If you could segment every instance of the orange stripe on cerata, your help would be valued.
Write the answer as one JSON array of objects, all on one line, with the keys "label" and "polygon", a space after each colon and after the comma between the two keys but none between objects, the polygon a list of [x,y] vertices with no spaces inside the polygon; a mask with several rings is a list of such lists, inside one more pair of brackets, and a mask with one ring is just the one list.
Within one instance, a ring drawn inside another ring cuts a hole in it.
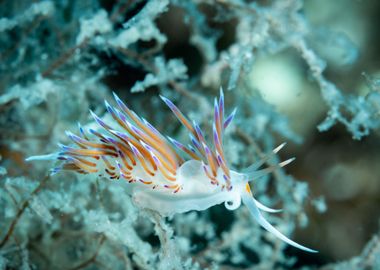
[{"label": "orange stripe on cerata", "polygon": [[92,167],[96,167],[96,163],[94,163],[82,158],[76,157],[76,159],[88,166]]},{"label": "orange stripe on cerata", "polygon": [[105,171],[108,175],[112,176],[116,176],[116,173],[111,171],[106,168]]},{"label": "orange stripe on cerata", "polygon": [[165,169],[160,166],[158,167],[160,171],[166,179],[172,181],[176,181],[176,177],[174,176],[169,175],[166,171]]},{"label": "orange stripe on cerata", "polygon": [[175,185],[164,185],[165,188],[171,189],[175,189],[180,185],[176,184],[173,184]]},{"label": "orange stripe on cerata", "polygon": [[174,112],[175,113],[177,117],[188,130],[195,136],[196,136],[196,133],[193,127],[184,115],[178,110],[178,113]]},{"label": "orange stripe on cerata", "polygon": [[201,159],[197,154],[193,152],[185,146],[184,145],[182,149],[181,147],[182,150],[192,158],[196,160],[201,160]]},{"label": "orange stripe on cerata", "polygon": [[210,173],[206,165],[203,162],[203,168],[208,178],[211,180],[212,184],[214,184],[219,185],[219,181],[212,175]]},{"label": "orange stripe on cerata", "polygon": [[146,181],[142,179],[139,178],[139,181],[144,184],[149,185],[153,183],[153,181]]},{"label": "orange stripe on cerata", "polygon": [[69,149],[71,150],[66,150],[65,153],[77,155],[86,156],[93,156],[110,155],[116,157],[117,157],[117,154],[113,152],[100,150],[84,149]]},{"label": "orange stripe on cerata", "polygon": [[102,158],[107,168],[112,171],[115,170],[115,167],[111,165],[107,158],[104,156],[102,156]]},{"label": "orange stripe on cerata", "polygon": [[[136,166],[136,161],[134,157],[132,151],[131,153],[131,149],[127,148],[127,147],[124,143],[120,142],[116,142],[118,148],[119,148],[123,155],[127,155],[129,159],[132,163],[132,166]],[[125,156],[123,156],[122,159],[123,161],[127,162],[127,159],[126,161]],[[131,167],[128,162],[128,166],[126,166],[127,168]]]},{"label": "orange stripe on cerata", "polygon": [[76,170],[76,171],[80,169],[78,166],[73,163],[67,163],[63,165],[62,164],[62,169],[65,170]]},{"label": "orange stripe on cerata", "polygon": [[74,158],[73,157],[72,161],[76,166],[83,170],[87,172],[93,173],[99,171],[95,168],[93,168],[89,167],[82,163],[78,160]]},{"label": "orange stripe on cerata", "polygon": [[113,151],[115,151],[115,147],[114,146],[102,143],[96,143],[88,141],[82,138],[78,137],[78,140],[72,139],[72,141],[81,147],[84,148],[90,147],[100,149],[107,149]]},{"label": "orange stripe on cerata", "polygon": [[163,146],[165,146],[165,144],[160,144],[156,141],[148,136],[148,135],[141,131],[139,133],[140,137],[139,138],[156,150],[160,155],[162,157],[166,159],[170,164],[169,166],[165,160],[164,164],[165,163],[164,165],[169,171],[174,172],[176,171],[178,165],[171,155],[171,153],[164,149]]},{"label": "orange stripe on cerata", "polygon": [[114,151],[115,151],[115,147],[111,145],[108,145],[103,143],[101,144],[99,143],[85,142],[86,145],[90,147],[101,149],[108,149]]},{"label": "orange stripe on cerata", "polygon": [[[141,163],[145,164],[146,168],[147,166],[145,162],[140,160],[141,158],[145,160],[146,159],[148,160],[153,170],[156,171],[157,169],[157,167],[153,159],[148,151],[137,141],[132,139],[128,142],[130,143],[138,150],[141,155],[141,156],[139,159]],[[150,169],[149,171],[151,171]],[[133,151],[132,152],[133,154]]]},{"label": "orange stripe on cerata", "polygon": [[[143,130],[149,137],[153,139],[158,143],[162,145],[166,145],[167,146],[165,141],[152,131],[151,131],[149,127],[148,127],[137,117],[133,111],[125,107],[126,108],[122,108],[125,113],[127,113],[128,117],[129,117],[135,122],[137,126]],[[168,146],[167,148],[169,148]],[[174,163],[175,165],[175,162]]]},{"label": "orange stripe on cerata", "polygon": [[217,157],[220,156],[221,160],[221,162],[218,161],[218,157],[217,159],[218,163],[222,168],[225,174],[229,177],[230,177],[229,170],[227,167],[225,158],[223,156],[223,150],[220,144],[219,143],[215,143],[216,151],[216,155]]},{"label": "orange stripe on cerata", "polygon": [[213,134],[213,138],[215,147],[217,150],[217,151],[221,157],[225,165],[226,163],[227,165],[224,155],[224,150],[222,144],[221,138],[221,134],[216,130],[216,134]]},{"label": "orange stripe on cerata", "polygon": [[163,166],[167,171],[173,175],[176,175],[176,169],[171,167],[170,166],[166,161],[167,160],[163,159],[161,155],[156,155],[156,156],[159,160]]},{"label": "orange stripe on cerata", "polygon": [[[151,174],[149,175],[153,176],[156,174],[150,169],[149,169],[145,161],[146,160],[146,156],[143,156],[138,148],[132,145],[134,144],[130,143],[130,146],[134,154],[138,159],[140,161],[140,165],[142,166],[146,173]],[[140,146],[142,150],[143,148],[139,145],[137,146]]]},{"label": "orange stripe on cerata", "polygon": [[181,188],[181,186],[178,186],[173,192],[173,193],[177,193]]},{"label": "orange stripe on cerata", "polygon": [[122,151],[120,151],[120,158],[123,164],[128,170],[132,170],[133,168],[128,162],[125,157]]},{"label": "orange stripe on cerata", "polygon": [[115,136],[120,139],[122,143],[118,144],[124,151],[123,152],[128,155],[128,156],[132,161],[134,166],[136,165],[136,161],[135,161],[133,152],[129,145],[130,142],[131,144],[137,148],[139,148],[140,147],[138,142],[136,142],[136,140],[132,138],[127,136],[123,137],[115,133],[111,133]]},{"label": "orange stripe on cerata", "polygon": [[211,149],[205,149],[206,155],[208,162],[209,165],[211,169],[212,173],[214,177],[217,175],[217,170],[216,163],[215,159],[210,150]]},{"label": "orange stripe on cerata", "polygon": [[126,171],[122,168],[120,168],[121,174],[127,177],[131,177],[132,175],[130,171]]},{"label": "orange stripe on cerata", "polygon": [[136,117],[132,118],[140,128],[146,132],[148,136],[154,140],[158,143],[158,145],[163,147],[162,151],[159,153],[164,154],[173,167],[177,167],[178,163],[179,162],[183,159],[179,157],[174,150],[170,147],[165,139],[160,137],[159,135],[155,133],[148,127],[144,124],[133,114],[133,117]]},{"label": "orange stripe on cerata", "polygon": [[135,178],[134,180],[130,175],[121,175],[121,177],[122,177],[128,181],[130,183],[131,183],[135,182]]},{"label": "orange stripe on cerata", "polygon": [[217,162],[218,164],[222,169],[224,173],[227,177],[229,180],[230,178],[230,173],[229,169],[226,164],[224,160],[223,159],[223,158],[219,153],[217,150],[215,154],[217,157]]},{"label": "orange stripe on cerata", "polygon": [[97,137],[99,137],[101,140],[106,141],[105,137],[101,134],[98,132],[94,130],[91,130],[91,133]]}]

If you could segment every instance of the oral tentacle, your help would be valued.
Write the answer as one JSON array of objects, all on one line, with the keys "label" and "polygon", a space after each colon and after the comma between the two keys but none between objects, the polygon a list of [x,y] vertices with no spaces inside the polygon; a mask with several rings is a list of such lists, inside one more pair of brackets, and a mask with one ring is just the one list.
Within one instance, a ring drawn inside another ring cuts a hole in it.
[{"label": "oral tentacle", "polygon": [[262,215],[258,207],[250,193],[244,191],[242,195],[241,195],[243,203],[246,205],[250,212],[253,218],[265,229],[269,232],[273,234],[278,238],[290,245],[305,251],[313,253],[317,253],[318,251],[311,249],[299,244],[285,236],[270,224]]},{"label": "oral tentacle", "polygon": [[266,206],[261,203],[254,198],[253,197],[251,198],[255,201],[254,202],[259,209],[266,212],[271,213],[276,213],[284,211],[281,209],[274,209]]}]

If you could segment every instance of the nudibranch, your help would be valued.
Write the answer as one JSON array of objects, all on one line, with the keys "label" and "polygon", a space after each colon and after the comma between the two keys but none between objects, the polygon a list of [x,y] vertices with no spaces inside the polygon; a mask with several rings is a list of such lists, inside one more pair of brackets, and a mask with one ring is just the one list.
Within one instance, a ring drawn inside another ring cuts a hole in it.
[{"label": "nudibranch", "polygon": [[66,135],[74,142],[71,146],[59,144],[61,152],[49,155],[31,157],[26,160],[54,159],[60,161],[60,166],[50,170],[52,174],[67,170],[83,174],[91,174],[121,181],[130,195],[138,206],[155,210],[165,217],[194,210],[201,211],[222,203],[230,210],[236,210],[243,202],[255,220],[268,231],[287,243],[305,251],[312,252],[316,251],[301,245],[288,238],[272,226],[263,216],[260,210],[267,212],[276,212],[280,211],[268,207],[255,200],[250,189],[250,182],[269,173],[275,169],[286,165],[294,159],[289,159],[278,164],[278,167],[259,169],[285,145],[280,145],[264,158],[256,162],[241,173],[230,170],[223,148],[223,139],[224,131],[230,124],[234,117],[236,109],[225,118],[223,91],[221,89],[219,99],[215,98],[214,105],[212,136],[212,143],[208,143],[199,125],[195,122],[190,122],[186,116],[167,98],[160,96],[176,117],[189,132],[189,144],[185,145],[174,139],[163,135],[146,120],[127,107],[118,96],[114,94],[117,107],[113,107],[105,100],[106,111],[112,116],[114,121],[107,123],[94,113],[90,111],[99,128],[84,130],[80,125],[78,135],[66,131]]}]

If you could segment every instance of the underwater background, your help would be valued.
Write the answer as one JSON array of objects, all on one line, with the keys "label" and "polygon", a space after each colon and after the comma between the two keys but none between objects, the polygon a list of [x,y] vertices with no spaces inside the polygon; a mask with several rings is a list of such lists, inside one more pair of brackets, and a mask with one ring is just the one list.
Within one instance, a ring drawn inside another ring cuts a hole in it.
[{"label": "underwater background", "polygon": [[[277,0],[244,1],[240,0],[150,0],[114,0],[52,1],[0,0],[0,269],[358,269],[380,269],[379,209],[380,197],[380,53],[380,2],[375,0]],[[270,175],[252,182],[251,187],[256,198],[270,207],[282,208],[283,212],[266,216],[281,232],[300,243],[320,252],[314,254],[295,249],[270,234],[253,221],[244,206],[233,212],[220,205],[201,212],[194,211],[165,218],[152,211],[139,209],[122,187],[107,179],[63,171],[50,177],[49,172],[56,164],[52,161],[25,162],[26,157],[58,152],[57,143],[69,144],[65,131],[78,132],[78,122],[87,129],[95,125],[89,110],[103,116],[106,111],[103,100],[113,101],[113,91],[138,114],[148,120],[162,133],[185,142],[188,134],[159,98],[160,94],[170,98],[186,115],[200,123],[205,130],[212,130],[213,98],[219,95],[220,86],[224,89],[226,111],[238,110],[224,138],[226,155],[231,168],[239,170],[252,164],[284,141],[288,145],[268,165],[294,157],[294,162]]]}]

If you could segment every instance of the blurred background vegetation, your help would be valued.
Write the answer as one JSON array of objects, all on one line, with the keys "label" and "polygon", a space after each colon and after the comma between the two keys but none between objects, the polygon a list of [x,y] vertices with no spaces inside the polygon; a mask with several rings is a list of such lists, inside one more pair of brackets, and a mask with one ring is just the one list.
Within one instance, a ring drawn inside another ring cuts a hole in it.
[{"label": "blurred background vegetation", "polygon": [[[238,0],[150,1],[125,0],[45,1],[0,0],[0,136],[1,174],[0,269],[48,269],[54,264],[45,258],[51,246],[69,248],[68,240],[74,232],[84,233],[82,246],[94,245],[82,227],[85,221],[78,221],[78,227],[67,225],[63,220],[85,220],[69,211],[54,209],[46,194],[34,206],[50,214],[41,214],[44,226],[37,229],[39,222],[30,214],[22,214],[34,204],[29,203],[37,184],[28,186],[29,179],[35,179],[38,184],[53,164],[25,164],[26,156],[56,151],[56,142],[65,141],[64,130],[74,130],[77,122],[89,124],[88,108],[104,114],[103,99],[111,100],[112,90],[163,132],[184,139],[184,132],[157,98],[159,92],[171,98],[188,114],[206,127],[212,113],[212,98],[217,95],[220,86],[224,87],[228,111],[238,107],[237,118],[226,142],[232,167],[241,168],[283,141],[289,142],[281,158],[296,156],[297,160],[277,177],[267,179],[256,187],[260,197],[273,205],[282,207],[291,214],[275,221],[279,228],[291,233],[295,228],[294,239],[321,252],[311,255],[282,245],[276,252],[274,240],[265,236],[263,230],[256,229],[255,247],[247,247],[243,240],[232,237],[233,232],[239,234],[241,229],[233,225],[248,217],[241,214],[235,216],[217,207],[197,216],[193,213],[167,221],[178,235],[189,242],[179,257],[183,268],[191,269],[213,267],[223,269],[268,268],[375,269],[380,266],[379,221],[380,213],[380,142],[379,138],[380,86],[380,16],[380,2],[375,0],[326,0],[242,1]],[[61,269],[106,269],[100,259],[88,261],[79,256]],[[154,248],[160,245],[153,229],[136,221],[135,228],[143,240]],[[156,261],[144,266],[132,255],[139,252],[131,250],[126,253],[131,262],[123,266],[132,268],[166,267]],[[48,185],[58,195],[67,176]],[[106,242],[104,250],[112,253],[107,232],[94,230],[106,236],[98,242]],[[200,222],[201,231],[196,231],[186,219]],[[193,262],[185,265],[185,258],[192,258]],[[122,243],[122,248],[130,249],[129,243]],[[235,240],[228,245],[226,235]],[[267,252],[261,245],[271,247]],[[84,203],[82,211],[90,207]],[[296,183],[309,183],[307,187]]]}]

